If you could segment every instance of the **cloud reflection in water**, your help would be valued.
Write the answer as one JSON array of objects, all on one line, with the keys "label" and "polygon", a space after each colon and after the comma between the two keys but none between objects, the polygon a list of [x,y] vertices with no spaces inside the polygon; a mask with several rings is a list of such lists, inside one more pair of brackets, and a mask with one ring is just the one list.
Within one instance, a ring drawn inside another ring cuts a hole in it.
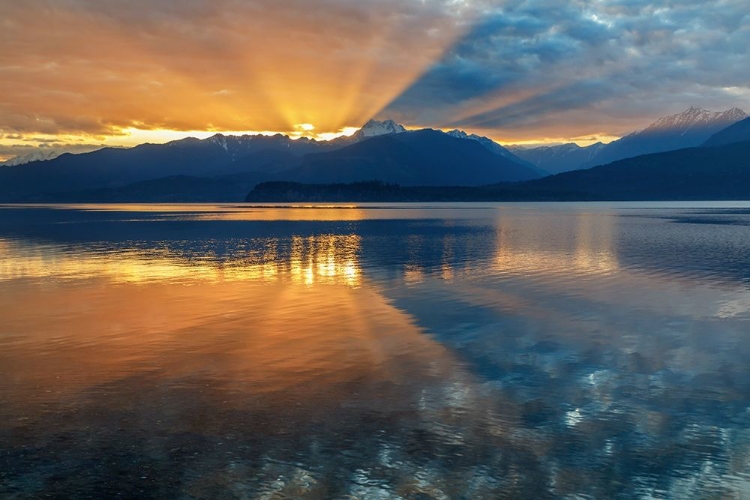
[{"label": "cloud reflection in water", "polygon": [[[669,218],[609,207],[543,206],[294,209],[198,207],[92,209],[5,209],[0,222],[0,430],[2,495],[174,496],[176,490],[184,497],[319,498],[546,498],[587,495],[600,498],[736,496],[748,491],[750,399],[747,370],[748,291],[741,243],[747,227],[735,224],[719,233],[707,224],[676,224]],[[692,245],[701,259],[671,252]]]}]

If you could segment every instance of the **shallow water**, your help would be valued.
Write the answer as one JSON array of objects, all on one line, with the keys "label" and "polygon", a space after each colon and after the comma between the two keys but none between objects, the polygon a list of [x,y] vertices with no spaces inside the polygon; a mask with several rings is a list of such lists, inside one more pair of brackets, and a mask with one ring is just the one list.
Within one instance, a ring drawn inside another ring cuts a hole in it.
[{"label": "shallow water", "polygon": [[326,206],[298,207],[181,205],[0,206],[0,498],[356,498],[360,499],[593,498],[749,498],[750,486],[750,204],[486,204]]}]

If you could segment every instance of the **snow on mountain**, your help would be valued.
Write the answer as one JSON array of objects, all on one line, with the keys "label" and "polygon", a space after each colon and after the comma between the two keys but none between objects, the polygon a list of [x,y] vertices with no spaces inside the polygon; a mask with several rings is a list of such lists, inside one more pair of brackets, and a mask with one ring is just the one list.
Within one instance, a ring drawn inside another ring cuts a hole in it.
[{"label": "snow on mountain", "polygon": [[728,126],[741,120],[748,116],[744,111],[738,108],[733,108],[725,111],[715,112],[697,107],[691,107],[681,113],[660,118],[645,129],[634,134],[637,135],[653,133],[672,132],[677,132],[681,135],[684,135],[695,129],[700,129],[708,127],[723,127]]},{"label": "snow on mountain", "polygon": [[396,134],[406,132],[406,129],[401,125],[391,120],[378,121],[376,120],[369,120],[362,128],[352,136],[357,140],[362,140],[366,138],[390,134]]},{"label": "snow on mountain", "polygon": [[697,107],[691,107],[681,113],[660,118],[646,128],[628,135],[618,140],[607,144],[595,158],[581,165],[583,169],[645,154],[669,151],[698,146],[704,143],[709,137],[723,129],[743,119],[747,116],[745,112],[737,108],[733,108],[725,111],[713,112]]},{"label": "snow on mountain", "polygon": [[22,165],[36,161],[46,161],[54,159],[61,155],[64,151],[44,150],[41,149],[25,155],[20,155],[1,163],[2,166],[15,166]]},{"label": "snow on mountain", "polygon": [[[210,143],[220,147],[226,152],[230,159],[235,160],[245,156],[257,148],[257,144],[263,140],[262,136],[256,135],[246,135],[238,136],[217,134],[207,139]],[[274,142],[277,147],[289,147],[288,142],[291,140],[286,136],[279,135]],[[271,142],[271,139],[266,139],[266,142]]]},{"label": "snow on mountain", "polygon": [[724,111],[715,112],[696,107],[690,107],[684,112],[660,118],[645,128],[627,135],[608,144],[597,143],[586,147],[581,147],[573,143],[532,148],[511,148],[514,154],[536,166],[554,173],[586,168],[640,155],[699,146],[715,133],[746,118],[747,114],[739,108],[734,108]]},{"label": "snow on mountain", "polygon": [[[259,134],[247,135],[231,135],[217,134],[202,141],[217,146],[222,149],[230,160],[238,160],[250,154],[265,150],[286,151],[299,156],[325,147],[326,142],[319,142],[303,137],[295,140],[284,134],[266,135]],[[185,139],[173,142],[177,146],[184,143]]]}]

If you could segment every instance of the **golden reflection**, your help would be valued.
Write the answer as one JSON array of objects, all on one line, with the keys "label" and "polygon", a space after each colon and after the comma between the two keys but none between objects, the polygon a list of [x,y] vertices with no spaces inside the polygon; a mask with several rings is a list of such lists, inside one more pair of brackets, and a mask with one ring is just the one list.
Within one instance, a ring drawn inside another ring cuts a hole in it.
[{"label": "golden reflection", "polygon": [[291,255],[289,260],[290,268],[289,272],[293,282],[308,285],[312,285],[317,282],[328,283],[344,283],[350,286],[359,286],[361,282],[361,274],[358,256],[362,242],[358,235],[350,235],[345,237],[327,236],[312,236],[305,238],[296,236],[292,238]]},{"label": "golden reflection", "polygon": [[352,221],[361,220],[366,217],[365,211],[360,207],[353,205],[339,204],[341,205],[319,205],[251,208],[241,207],[225,210],[224,206],[220,211],[212,212],[206,211],[202,213],[190,214],[197,220],[235,220],[296,221]]},{"label": "golden reflection", "polygon": [[250,221],[254,220],[271,221],[291,220],[296,221],[354,221],[369,218],[377,218],[378,214],[369,213],[361,206],[343,203],[326,204],[286,205],[281,206],[270,204],[246,205],[223,205],[196,203],[168,204],[138,203],[74,204],[32,204],[0,205],[4,209],[43,208],[53,210],[73,210],[95,212],[126,212],[136,214],[159,214],[166,218],[187,218],[194,220]]},{"label": "golden reflection", "polygon": [[408,264],[404,266],[403,275],[404,282],[408,285],[413,285],[421,283],[425,280],[425,273],[423,268],[415,264]]},{"label": "golden reflection", "polygon": [[361,249],[361,236],[353,235],[322,235],[306,237],[292,236],[290,251],[283,252],[279,249],[283,241],[277,238],[264,239],[262,252],[238,251],[229,258],[220,259],[215,256],[197,259],[188,257],[176,251],[152,249],[142,251],[134,249],[118,249],[107,253],[80,249],[74,254],[52,245],[25,245],[14,242],[0,240],[0,281],[25,278],[42,279],[88,279],[104,277],[117,283],[134,283],[182,281],[187,282],[251,281],[266,282],[289,282],[308,285],[321,284],[340,284],[359,288],[362,280],[359,256]]},{"label": "golden reflection", "polygon": [[441,270],[441,278],[446,281],[452,281],[454,277],[454,269],[451,263],[455,257],[455,236],[451,235],[447,235],[443,239],[442,259]]},{"label": "golden reflection", "polygon": [[581,274],[608,274],[618,271],[620,267],[617,256],[613,249],[613,242],[615,217],[599,214],[595,215],[583,213],[572,216],[568,213],[558,215],[546,213],[544,221],[531,219],[539,217],[534,213],[515,212],[511,214],[502,213],[498,221],[497,248],[493,261],[496,272],[505,273]]},{"label": "golden reflection", "polygon": [[[0,313],[4,323],[0,338],[4,346],[0,353],[0,375],[14,374],[14,383],[1,385],[5,396],[16,403],[1,413],[15,421],[31,414],[36,403],[59,401],[107,383],[130,384],[128,375],[156,372],[163,383],[186,381],[195,376],[210,382],[222,408],[248,405],[247,395],[264,398],[262,408],[284,412],[315,410],[341,411],[340,401],[364,396],[361,391],[375,392],[362,403],[413,409],[418,393],[429,378],[442,383],[446,377],[465,377],[456,371],[451,353],[416,327],[411,318],[370,287],[353,288],[339,284],[326,284],[314,292],[300,284],[277,281],[270,285],[243,281],[200,282],[176,287],[173,282],[125,283],[114,286],[103,279],[30,285],[18,281],[6,283],[0,299]],[[319,247],[330,248],[328,242],[301,240],[301,259],[307,262],[307,252]],[[36,314],[40,303],[45,305],[44,314]],[[383,401],[381,391],[392,392]],[[342,263],[343,273],[352,270]]]},{"label": "golden reflection", "polygon": [[[345,449],[339,445],[353,437],[375,447],[379,467],[408,460],[401,479],[395,481],[404,497],[444,487],[444,498],[456,496],[462,484],[413,485],[411,472],[417,469],[420,451],[401,445],[402,437],[421,435],[443,455],[460,445],[476,456],[487,447],[527,446],[529,432],[516,439],[517,429],[506,422],[518,421],[518,404],[497,404],[497,392],[488,391],[449,350],[420,329],[412,318],[371,287],[325,285],[314,291],[294,283],[208,282],[179,286],[166,282],[112,285],[105,280],[48,283],[0,282],[0,315],[5,323],[0,331],[0,397],[9,404],[0,405],[0,432],[21,437],[19,446],[33,447],[42,453],[64,447],[67,454],[71,441],[55,438],[85,432],[87,452],[103,441],[110,445],[105,450],[128,446],[127,460],[135,453],[164,453],[164,458],[195,441],[207,451],[188,448],[187,470],[207,484],[222,481],[224,471],[213,464],[217,455],[237,464],[270,460],[287,464],[286,447],[295,448],[294,462],[313,467],[321,463],[320,449]],[[274,491],[290,492],[284,498],[314,498],[282,475],[273,474]],[[331,248],[328,241],[299,239],[297,257],[306,262],[308,248]],[[494,498],[497,492],[480,490],[480,497]],[[215,487],[199,497],[215,496]],[[201,492],[193,482],[184,488]],[[38,314],[39,304],[44,304],[44,314]]]},{"label": "golden reflection", "polygon": [[441,278],[446,281],[452,281],[454,277],[454,269],[449,263],[445,262],[441,265]]},{"label": "golden reflection", "polygon": [[578,216],[575,252],[574,256],[575,268],[597,273],[608,273],[619,270],[619,263],[613,249],[612,239],[614,230],[613,225],[616,218],[612,217],[585,213]]}]

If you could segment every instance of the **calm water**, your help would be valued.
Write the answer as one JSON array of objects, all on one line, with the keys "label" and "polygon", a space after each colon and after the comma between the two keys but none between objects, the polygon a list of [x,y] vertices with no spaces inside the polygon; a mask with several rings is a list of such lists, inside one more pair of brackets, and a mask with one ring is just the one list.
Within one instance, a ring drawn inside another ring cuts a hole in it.
[{"label": "calm water", "polygon": [[750,499],[750,204],[561,204],[271,207],[185,205],[0,207],[0,498],[230,498],[293,499],[671,498]]}]

